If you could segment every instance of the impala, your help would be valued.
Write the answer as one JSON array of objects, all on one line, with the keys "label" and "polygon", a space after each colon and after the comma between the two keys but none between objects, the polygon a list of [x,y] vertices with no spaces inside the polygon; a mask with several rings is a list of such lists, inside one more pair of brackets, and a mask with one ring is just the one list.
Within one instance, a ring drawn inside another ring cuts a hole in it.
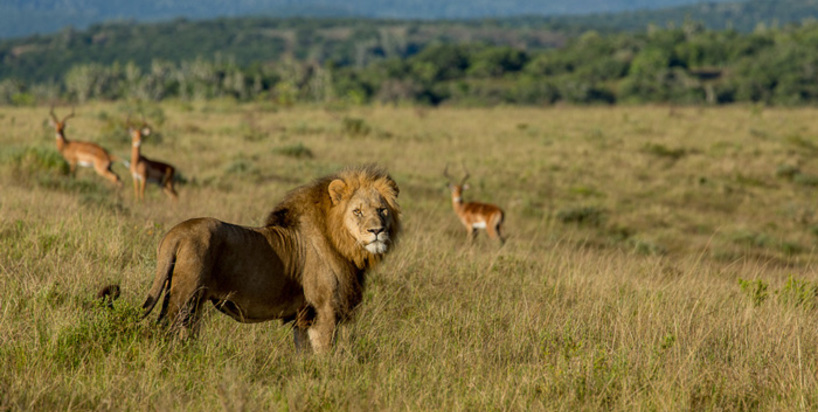
[{"label": "impala", "polygon": [[452,178],[448,175],[448,165],[444,171],[444,175],[447,179],[447,185],[451,192],[453,209],[467,230],[467,234],[470,241],[474,239],[477,229],[486,229],[488,236],[493,239],[499,239],[500,243],[504,244],[505,240],[501,232],[504,216],[503,210],[493,204],[489,204],[476,202],[463,202],[462,192],[470,187],[465,183],[469,176],[468,170],[459,184],[452,184]]},{"label": "impala", "polygon": [[67,120],[75,115],[74,110],[60,121],[57,117],[52,106],[50,113],[51,125],[56,129],[56,141],[58,151],[69,164],[71,173],[74,176],[77,164],[84,167],[93,167],[95,172],[113,183],[118,187],[121,187],[121,182],[119,178],[111,169],[112,164],[116,158],[108,153],[107,151],[98,145],[90,142],[76,141],[69,141],[65,136],[65,129],[67,125]]},{"label": "impala", "polygon": [[168,164],[162,162],[151,160],[143,156],[140,148],[144,137],[150,135],[151,129],[143,122],[143,126],[138,128],[132,127],[129,129],[132,139],[132,150],[130,166],[130,171],[133,177],[135,197],[139,200],[144,200],[145,187],[148,182],[155,183],[162,187],[164,192],[172,199],[176,200],[178,196],[174,188],[174,180],[175,168]]}]

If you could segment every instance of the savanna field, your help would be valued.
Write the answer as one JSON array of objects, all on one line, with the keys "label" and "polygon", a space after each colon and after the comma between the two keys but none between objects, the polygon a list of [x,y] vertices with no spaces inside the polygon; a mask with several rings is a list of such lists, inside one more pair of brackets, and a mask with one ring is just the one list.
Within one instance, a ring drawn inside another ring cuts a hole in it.
[{"label": "savanna field", "polygon": [[[818,201],[818,108],[791,109],[736,106],[713,108],[651,106],[518,108],[287,107],[214,101],[137,106],[119,102],[78,105],[65,133],[70,140],[94,141],[123,159],[129,158],[130,140],[123,122],[142,111],[155,132],[141,145],[144,156],[177,166],[179,202],[172,202],[154,185],[143,203],[136,202],[128,169],[119,163],[112,168],[125,183],[120,191],[85,167],[73,179],[57,151],[46,107],[0,108],[0,410],[811,410],[818,407]],[[187,218],[205,216],[256,227],[288,190],[346,166],[373,162],[386,167],[399,185],[405,233],[396,249],[368,276],[364,298],[353,321],[342,327],[332,353],[321,357],[296,353],[289,327],[276,322],[239,324],[208,305],[198,339],[182,342],[167,338],[151,317],[140,322],[140,308],[153,279],[158,241],[167,230]],[[508,240],[502,248],[481,233],[471,246],[453,211],[443,172],[448,163],[451,175],[471,172],[465,199],[493,203],[505,209]],[[112,311],[95,300],[97,289],[112,282],[122,285],[122,295]],[[61,118],[72,108],[56,107]]]}]

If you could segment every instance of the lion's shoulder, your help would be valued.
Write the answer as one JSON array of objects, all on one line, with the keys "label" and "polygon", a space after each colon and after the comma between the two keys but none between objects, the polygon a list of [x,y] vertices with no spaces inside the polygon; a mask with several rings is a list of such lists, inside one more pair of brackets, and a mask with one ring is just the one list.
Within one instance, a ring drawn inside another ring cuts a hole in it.
[{"label": "lion's shoulder", "polygon": [[265,226],[269,227],[272,226],[284,228],[296,228],[298,224],[298,220],[297,215],[292,208],[281,205],[279,205],[269,213],[265,221]]},{"label": "lion's shoulder", "polygon": [[306,220],[313,221],[315,215],[325,215],[328,207],[325,200],[327,187],[329,183],[328,178],[323,178],[306,185],[297,188],[287,193],[282,201],[278,203],[268,215],[265,221],[265,226],[273,226],[290,229],[298,229],[300,225]]}]

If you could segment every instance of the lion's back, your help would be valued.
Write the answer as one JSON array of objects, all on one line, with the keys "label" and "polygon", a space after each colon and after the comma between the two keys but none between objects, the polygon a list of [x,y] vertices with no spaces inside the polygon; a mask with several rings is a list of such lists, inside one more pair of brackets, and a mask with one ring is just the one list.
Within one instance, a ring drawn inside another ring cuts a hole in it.
[{"label": "lion's back", "polygon": [[163,238],[159,246],[159,254],[173,254],[178,259],[193,259],[209,261],[213,260],[214,255],[218,254],[225,244],[241,242],[241,232],[248,230],[243,227],[225,222],[209,217],[201,217],[187,220],[175,225]]},{"label": "lion's back", "polygon": [[209,242],[225,223],[217,219],[208,217],[202,217],[189,219],[177,224],[169,230],[163,238],[160,244],[161,249],[165,243],[179,243],[187,241],[192,241]]}]

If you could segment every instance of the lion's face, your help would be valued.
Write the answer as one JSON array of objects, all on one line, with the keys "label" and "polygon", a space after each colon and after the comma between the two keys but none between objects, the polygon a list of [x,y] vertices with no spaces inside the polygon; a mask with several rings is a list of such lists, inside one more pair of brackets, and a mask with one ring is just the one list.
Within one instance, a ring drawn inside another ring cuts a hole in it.
[{"label": "lion's face", "polygon": [[365,255],[381,255],[387,252],[394,244],[400,231],[400,209],[396,201],[399,191],[396,183],[387,175],[373,178],[369,175],[358,172],[349,172],[330,182],[327,189],[332,202],[330,223],[334,241],[346,257],[355,260],[358,265],[363,264],[368,259]]},{"label": "lion's face", "polygon": [[392,214],[384,197],[375,188],[361,188],[354,193],[347,204],[343,217],[345,227],[355,239],[357,243],[373,254],[381,254],[387,251],[391,242]]}]

